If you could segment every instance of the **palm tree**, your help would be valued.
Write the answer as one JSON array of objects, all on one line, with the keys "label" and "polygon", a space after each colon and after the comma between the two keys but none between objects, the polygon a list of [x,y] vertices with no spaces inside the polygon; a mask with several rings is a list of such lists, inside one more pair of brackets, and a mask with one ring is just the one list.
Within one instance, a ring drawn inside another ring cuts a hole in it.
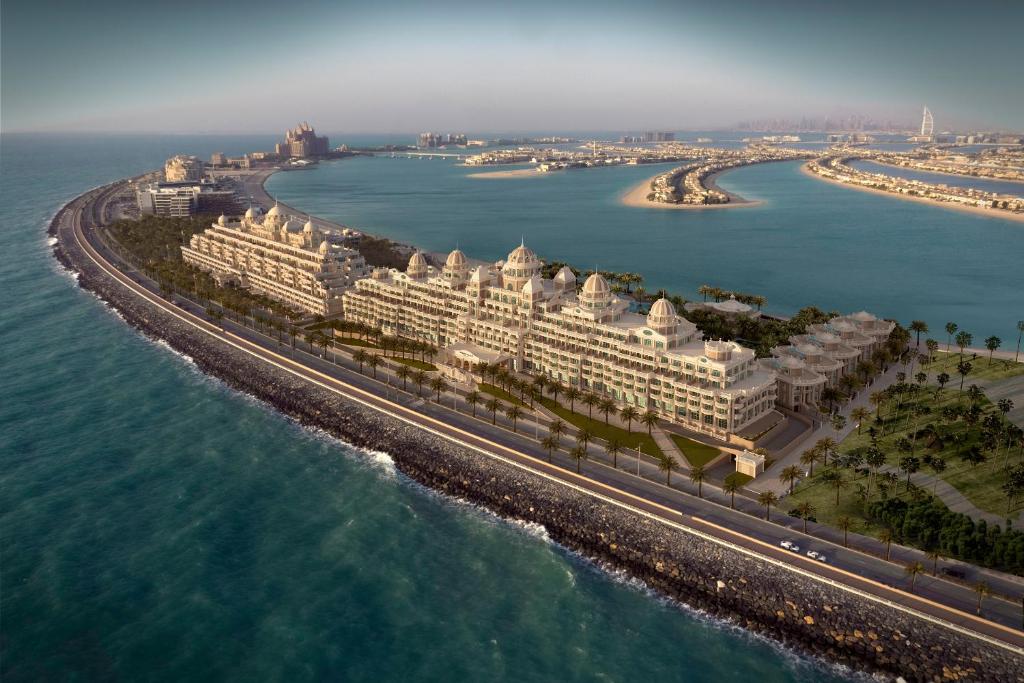
[{"label": "palm tree", "polygon": [[953,322],[947,322],[945,326],[945,330],[947,333],[947,346],[946,350],[947,354],[949,353],[952,336],[956,333],[958,329],[958,325]]},{"label": "palm tree", "polygon": [[982,612],[982,602],[991,592],[989,585],[983,581],[974,585],[974,590],[978,595],[977,613],[980,615]]},{"label": "palm tree", "polygon": [[628,406],[623,407],[619,414],[619,418],[627,422],[627,431],[631,431],[631,422],[639,418],[639,412],[634,407],[626,405]]},{"label": "palm tree", "polygon": [[552,397],[553,401],[557,404],[558,400],[558,395],[563,392],[564,388],[558,381],[551,381],[547,388],[548,392]]},{"label": "palm tree", "polygon": [[678,469],[678,464],[672,456],[662,455],[658,462],[658,469],[661,471],[666,473],[666,484],[671,486],[671,476],[672,472]]},{"label": "palm tree", "polygon": [[770,507],[778,502],[778,497],[773,491],[764,491],[758,495],[757,499],[759,504],[765,507],[766,511],[766,520],[770,521]]},{"label": "palm tree", "polygon": [[654,426],[656,426],[659,421],[659,417],[657,413],[651,410],[647,410],[639,419],[648,429],[649,436],[652,436],[652,430]]},{"label": "palm tree", "polygon": [[600,405],[601,400],[599,396],[593,393],[587,393],[581,400],[582,403],[588,407],[588,416],[592,421],[592,412],[594,407]]},{"label": "palm tree", "polygon": [[[398,378],[402,379],[403,383],[403,391],[407,391],[407,381],[413,376],[413,372],[410,367],[403,364],[401,364],[397,370],[397,374]],[[479,394],[476,395],[479,397]]]},{"label": "palm tree", "polygon": [[863,407],[858,407],[851,410],[850,417],[857,422],[857,430],[858,436],[861,432],[863,423],[871,414],[867,408]]},{"label": "palm tree", "polygon": [[372,369],[374,380],[377,376],[377,369],[383,362],[379,356],[375,354],[371,354],[367,360],[367,364]]},{"label": "palm tree", "polygon": [[549,434],[559,439],[566,431],[566,426],[564,422],[560,419],[556,419],[549,424]]},{"label": "palm tree", "polygon": [[916,340],[917,346],[920,346],[920,337],[922,333],[927,333],[929,330],[927,323],[925,321],[915,320],[909,324],[909,330],[916,333]]},{"label": "palm tree", "polygon": [[585,428],[582,428],[578,430],[576,437],[577,442],[582,444],[584,448],[589,448],[589,441],[593,439],[593,433],[589,430]]},{"label": "palm tree", "polygon": [[730,508],[735,509],[735,494],[742,489],[742,485],[734,478],[727,476],[723,483],[722,490],[725,493],[731,496]]},{"label": "palm tree", "polygon": [[496,425],[496,416],[498,411],[502,405],[500,401],[495,398],[490,398],[485,404],[485,409],[492,413],[492,425]]},{"label": "palm tree", "polygon": [[841,471],[834,469],[829,469],[822,474],[821,477],[822,481],[835,488],[836,492],[835,506],[838,507],[840,497],[840,493],[842,489],[846,488],[847,482]]},{"label": "palm tree", "polygon": [[961,378],[960,387],[958,393],[958,401],[962,394],[964,381],[966,377],[972,370],[972,364],[967,361],[962,361],[957,364],[957,371]]},{"label": "palm tree", "polygon": [[605,424],[609,425],[609,415],[616,413],[616,405],[614,401],[609,398],[605,398],[600,401],[599,410],[605,415]]},{"label": "palm tree", "polygon": [[689,477],[691,482],[697,484],[698,488],[698,497],[702,499],[702,484],[706,477],[705,469],[703,465],[698,465],[690,470]]},{"label": "palm tree", "polygon": [[553,454],[554,451],[559,449],[560,445],[560,440],[555,436],[550,434],[541,441],[541,446],[548,451],[548,463],[552,462]]},{"label": "palm tree", "polygon": [[942,556],[939,550],[935,549],[930,549],[932,550],[927,551],[926,556],[933,562],[932,577],[936,576],[937,572],[937,564],[939,560]]},{"label": "palm tree", "polygon": [[890,561],[891,545],[895,539],[895,535],[891,529],[883,528],[880,532],[878,537],[880,541],[886,544],[886,553],[885,557],[886,561]]},{"label": "palm tree", "polygon": [[809,518],[814,515],[815,509],[811,503],[805,501],[799,504],[796,509],[799,517],[803,520],[803,532],[807,534],[807,523]]},{"label": "palm tree", "polygon": [[813,477],[813,472],[814,464],[821,461],[821,455],[817,447],[812,447],[803,453],[800,458],[800,463],[809,467],[808,475]]},{"label": "palm tree", "polygon": [[624,450],[622,444],[615,439],[611,439],[606,443],[605,452],[609,455],[613,457],[613,467],[617,468],[617,456]]},{"label": "palm tree", "polygon": [[998,349],[1001,345],[1001,339],[996,336],[991,336],[985,339],[985,347],[989,350],[990,354],[989,359],[989,366],[991,366],[993,358],[994,351]]},{"label": "palm tree", "polygon": [[924,566],[919,562],[914,561],[905,566],[904,571],[911,578],[910,593],[914,592],[917,576],[925,571]]},{"label": "palm tree", "polygon": [[574,405],[575,401],[579,400],[583,393],[576,388],[571,386],[564,391],[565,398],[570,402],[570,412],[574,412]]},{"label": "palm tree", "polygon": [[477,405],[482,402],[482,397],[479,391],[475,390],[471,390],[467,394],[465,398],[466,403],[471,406],[472,411],[472,415],[475,419]]},{"label": "palm tree", "polygon": [[955,341],[960,350],[960,358],[963,359],[963,353],[966,347],[970,346],[973,340],[973,335],[965,331],[959,331],[955,337]]},{"label": "palm tree", "polygon": [[435,391],[436,397],[436,402],[440,404],[440,397],[441,393],[448,390],[448,385],[442,377],[435,377],[430,382],[431,389]]},{"label": "palm tree", "polygon": [[570,456],[575,460],[577,467],[577,473],[580,473],[582,460],[587,459],[588,455],[587,449],[581,445],[578,445],[570,451]]},{"label": "palm tree", "polygon": [[789,494],[792,495],[795,484],[803,475],[802,469],[794,464],[783,469],[780,473],[779,479],[789,485]]},{"label": "palm tree", "polygon": [[871,393],[869,397],[869,402],[876,407],[875,414],[876,419],[878,418],[880,413],[880,409],[885,400],[885,393],[878,391]]},{"label": "palm tree", "polygon": [[413,378],[416,383],[418,387],[418,391],[417,395],[422,397],[422,390],[423,386],[428,380],[428,376],[426,372],[422,370],[418,370],[414,373]]},{"label": "palm tree", "polygon": [[818,440],[815,445],[821,454],[822,458],[822,464],[827,467],[828,464],[828,456],[835,451],[838,445],[836,441],[830,437],[825,437]]},{"label": "palm tree", "polygon": [[513,431],[516,433],[517,421],[522,415],[522,409],[518,405],[512,404],[506,408],[505,413],[506,417],[512,421]]},{"label": "palm tree", "polygon": [[836,524],[844,533],[844,547],[848,547],[848,534],[853,522],[851,518],[847,516],[841,516],[836,519]]},{"label": "palm tree", "polygon": [[364,363],[365,364],[370,356],[366,352],[360,349],[356,351],[353,355],[353,360],[359,364],[359,371],[362,375]]}]

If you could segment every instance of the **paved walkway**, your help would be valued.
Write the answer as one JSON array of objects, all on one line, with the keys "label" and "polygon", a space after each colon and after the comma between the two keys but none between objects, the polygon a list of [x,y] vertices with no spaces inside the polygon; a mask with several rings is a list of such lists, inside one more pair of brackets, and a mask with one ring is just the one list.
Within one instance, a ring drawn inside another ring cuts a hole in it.
[{"label": "paved walkway", "polygon": [[[987,512],[977,507],[958,490],[943,479],[919,472],[911,475],[911,482],[920,488],[932,493],[937,497],[952,511],[968,515],[976,520],[983,519],[990,524],[998,524],[1005,527],[1006,517]],[[894,466],[884,465],[878,471],[895,473],[901,477],[901,481],[905,482],[906,474]]]},{"label": "paved walkway", "polygon": [[783,469],[791,465],[796,465],[803,468],[799,461],[804,451],[822,438],[830,437],[840,442],[857,428],[857,423],[850,418],[851,411],[858,407],[865,407],[874,414],[874,409],[869,400],[871,394],[885,389],[896,382],[898,373],[905,372],[909,375],[911,371],[909,365],[902,363],[893,363],[887,372],[875,377],[874,383],[859,390],[855,398],[840,409],[839,414],[847,418],[847,423],[843,430],[836,432],[827,419],[816,430],[808,433],[801,442],[792,447],[789,453],[780,458],[763,474],[748,485],[749,489],[758,493],[769,490],[774,491],[780,498],[788,494],[789,485],[778,478]]}]

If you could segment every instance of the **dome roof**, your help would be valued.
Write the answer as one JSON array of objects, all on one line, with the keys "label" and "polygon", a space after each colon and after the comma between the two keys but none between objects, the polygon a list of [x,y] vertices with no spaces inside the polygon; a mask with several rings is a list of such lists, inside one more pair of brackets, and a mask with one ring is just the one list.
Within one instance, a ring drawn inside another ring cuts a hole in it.
[{"label": "dome roof", "polygon": [[672,303],[665,298],[659,298],[652,306],[647,317],[649,327],[657,328],[669,326],[675,323],[677,316],[676,311]]},{"label": "dome roof", "polygon": [[303,227],[303,231],[308,234],[313,234],[315,227],[311,219],[308,219],[306,223],[305,223]]},{"label": "dome roof", "polygon": [[408,264],[408,268],[420,267],[425,268],[427,267],[427,263],[422,253],[417,250],[410,258]]},{"label": "dome roof", "polygon": [[467,264],[467,260],[463,252],[457,248],[447,256],[445,267],[452,269],[464,268]]},{"label": "dome roof", "polygon": [[517,247],[509,254],[505,265],[514,264],[518,265],[523,264],[533,263],[537,261],[537,258],[534,252],[525,246],[525,244],[522,244],[518,247]]},{"label": "dome roof", "polygon": [[256,207],[252,207],[250,206],[245,213],[245,218],[249,219],[253,219],[257,217],[260,213],[260,209]]},{"label": "dome roof", "polygon": [[589,276],[585,282],[582,291],[582,295],[594,298],[608,296],[611,292],[610,287],[604,277],[599,273],[594,273]]},{"label": "dome roof", "polygon": [[323,240],[320,244],[318,250],[321,255],[327,255],[329,252],[330,246],[327,240]]},{"label": "dome roof", "polygon": [[719,302],[712,305],[715,309],[725,312],[742,313],[751,311],[752,307],[746,304],[739,302],[734,295],[730,295],[729,299],[723,302]]},{"label": "dome roof", "polygon": [[522,288],[522,293],[525,295],[534,295],[543,293],[544,289],[542,279],[537,275],[532,276]]},{"label": "dome roof", "polygon": [[274,203],[276,204],[265,214],[269,217],[272,216],[282,216],[283,212],[280,208],[278,204]]},{"label": "dome roof", "polygon": [[840,341],[839,337],[829,332],[823,332],[815,334],[816,340],[822,343],[836,343]]},{"label": "dome roof", "polygon": [[859,322],[872,322],[878,319],[872,314],[862,310],[862,311],[852,314],[850,318]]},{"label": "dome roof", "polygon": [[222,213],[217,219],[217,223],[222,226],[226,225],[228,221],[226,215]]},{"label": "dome roof", "polygon": [[778,362],[781,367],[789,369],[798,369],[804,367],[804,362],[794,356],[788,354],[780,358]]},{"label": "dome roof", "polygon": [[292,219],[294,218],[290,218],[284,223],[283,227],[286,231],[291,232],[300,232],[302,229],[302,227],[298,220]]},{"label": "dome roof", "polygon": [[568,283],[577,281],[575,275],[568,266],[563,266],[554,277],[554,281],[560,283]]}]

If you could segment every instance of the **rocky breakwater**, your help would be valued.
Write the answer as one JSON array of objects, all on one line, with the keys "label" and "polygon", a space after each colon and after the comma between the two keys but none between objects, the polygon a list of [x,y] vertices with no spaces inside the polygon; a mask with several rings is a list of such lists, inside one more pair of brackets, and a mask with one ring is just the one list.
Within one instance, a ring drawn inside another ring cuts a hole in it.
[{"label": "rocky breakwater", "polygon": [[62,223],[62,211],[50,229],[59,238],[54,253],[63,264],[79,273],[79,283],[118,310],[127,322],[189,356],[204,371],[277,407],[281,412],[357,446],[387,451],[404,475],[438,491],[477,503],[503,516],[542,524],[554,541],[602,565],[624,571],[667,597],[805,652],[854,669],[914,681],[966,680],[1024,681],[1024,663],[1010,652],[905,612],[894,609],[604,501],[419,430],[265,364],[202,333],[135,296],[88,259]]}]

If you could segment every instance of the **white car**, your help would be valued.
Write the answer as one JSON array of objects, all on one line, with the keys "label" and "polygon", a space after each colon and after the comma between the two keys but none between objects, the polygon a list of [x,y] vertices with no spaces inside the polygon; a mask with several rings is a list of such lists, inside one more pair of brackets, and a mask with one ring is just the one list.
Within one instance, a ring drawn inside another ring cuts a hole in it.
[{"label": "white car", "polygon": [[820,562],[827,562],[827,557],[823,554],[813,550],[810,550],[806,552],[807,557],[811,558]]},{"label": "white car", "polygon": [[785,541],[781,541],[779,545],[784,548],[798,554],[800,550],[799,546],[790,541],[786,540]]}]

